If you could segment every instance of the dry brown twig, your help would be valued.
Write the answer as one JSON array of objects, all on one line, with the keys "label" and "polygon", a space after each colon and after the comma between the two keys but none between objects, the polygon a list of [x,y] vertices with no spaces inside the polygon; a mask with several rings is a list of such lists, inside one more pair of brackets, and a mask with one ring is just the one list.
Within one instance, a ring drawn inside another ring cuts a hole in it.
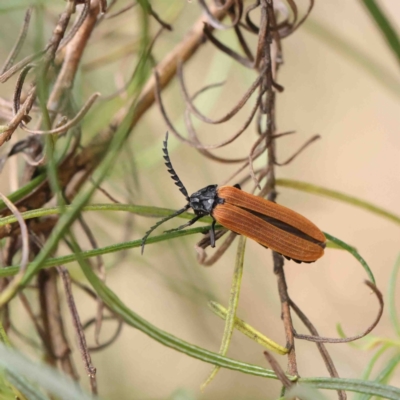
[{"label": "dry brown twig", "polygon": [[294,383],[291,381],[289,379],[277,361],[270,352],[266,351],[264,351],[264,355],[273,370],[278,378],[281,382],[285,389],[288,389],[293,386]]},{"label": "dry brown twig", "polygon": [[57,266],[57,270],[61,277],[66,295],[67,301],[68,306],[71,314],[74,327],[76,333],[78,337],[78,343],[81,356],[84,362],[85,369],[90,380],[91,390],[93,394],[97,394],[98,390],[97,389],[96,369],[93,365],[91,359],[89,350],[87,345],[83,327],[82,326],[72,292],[71,281],[68,270],[63,265]]}]

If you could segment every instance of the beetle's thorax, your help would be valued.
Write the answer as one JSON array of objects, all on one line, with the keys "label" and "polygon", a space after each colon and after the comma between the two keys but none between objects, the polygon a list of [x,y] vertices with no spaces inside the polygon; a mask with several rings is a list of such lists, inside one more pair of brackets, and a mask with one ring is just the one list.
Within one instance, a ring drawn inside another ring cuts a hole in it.
[{"label": "beetle's thorax", "polygon": [[192,194],[189,199],[189,203],[196,215],[207,215],[211,213],[214,207],[218,204],[223,204],[224,200],[219,198],[217,192],[217,185],[210,185]]}]

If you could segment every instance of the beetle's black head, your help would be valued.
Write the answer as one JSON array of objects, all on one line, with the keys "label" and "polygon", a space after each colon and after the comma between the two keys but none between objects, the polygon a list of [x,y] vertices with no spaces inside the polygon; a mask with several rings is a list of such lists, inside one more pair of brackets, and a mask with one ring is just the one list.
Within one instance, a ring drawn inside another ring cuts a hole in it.
[{"label": "beetle's black head", "polygon": [[203,216],[211,214],[212,211],[215,206],[224,202],[224,200],[220,199],[217,194],[217,185],[210,185],[196,192],[189,196],[186,189],[173,168],[169,155],[167,146],[168,138],[168,131],[165,138],[163,150],[165,163],[171,176],[171,177],[187,201],[187,203],[183,208],[168,216],[158,222],[148,230],[142,239],[142,254],[143,252],[144,246],[148,237],[155,229],[168,220],[173,218],[192,208],[197,216],[187,223],[171,231],[179,230],[192,224]]},{"label": "beetle's black head", "polygon": [[219,198],[217,194],[217,185],[210,185],[192,194],[189,199],[189,205],[194,211],[196,215],[201,216],[210,214],[215,206],[223,200]]}]

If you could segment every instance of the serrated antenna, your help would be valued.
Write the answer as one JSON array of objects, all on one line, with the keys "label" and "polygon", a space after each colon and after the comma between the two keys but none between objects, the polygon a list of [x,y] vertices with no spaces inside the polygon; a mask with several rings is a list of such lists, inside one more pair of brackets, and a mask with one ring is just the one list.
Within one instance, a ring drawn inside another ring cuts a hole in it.
[{"label": "serrated antenna", "polygon": [[168,138],[168,132],[166,132],[166,136],[164,141],[163,142],[164,146],[163,149],[165,164],[175,184],[179,189],[189,203],[189,197],[188,193],[181,180],[180,179],[172,166],[171,160],[170,160],[167,146]]},{"label": "serrated antenna", "polygon": [[141,248],[141,254],[143,255],[144,248],[146,241],[148,237],[155,229],[168,220],[173,218],[181,214],[190,208],[190,206],[188,203],[185,207],[168,216],[163,219],[159,221],[147,231],[145,235],[142,239]]}]

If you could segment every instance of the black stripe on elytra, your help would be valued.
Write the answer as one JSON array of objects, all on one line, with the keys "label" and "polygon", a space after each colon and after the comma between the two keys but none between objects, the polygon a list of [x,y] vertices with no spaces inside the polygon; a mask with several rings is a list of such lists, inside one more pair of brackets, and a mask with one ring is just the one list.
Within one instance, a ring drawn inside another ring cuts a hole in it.
[{"label": "black stripe on elytra", "polygon": [[314,243],[318,245],[324,249],[326,246],[326,244],[321,242],[318,240],[310,236],[298,229],[284,222],[272,217],[268,216],[247,208],[243,207],[238,207],[250,213],[268,223],[288,233],[294,234],[294,235],[299,237],[307,241]]}]

